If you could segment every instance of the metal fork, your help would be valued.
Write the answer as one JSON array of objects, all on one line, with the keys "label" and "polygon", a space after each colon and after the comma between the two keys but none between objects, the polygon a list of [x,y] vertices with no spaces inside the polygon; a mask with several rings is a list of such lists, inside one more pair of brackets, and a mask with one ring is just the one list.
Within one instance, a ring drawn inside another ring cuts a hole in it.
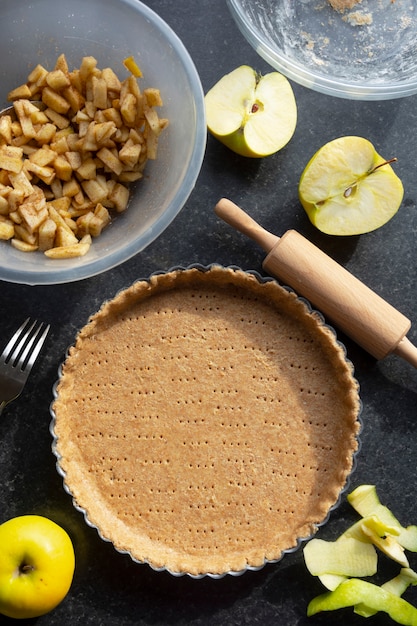
[{"label": "metal fork", "polygon": [[48,333],[50,326],[40,322],[32,321],[28,317],[11,338],[0,357],[0,415],[7,404],[14,400],[19,396],[23,389],[33,366],[37,358]]}]

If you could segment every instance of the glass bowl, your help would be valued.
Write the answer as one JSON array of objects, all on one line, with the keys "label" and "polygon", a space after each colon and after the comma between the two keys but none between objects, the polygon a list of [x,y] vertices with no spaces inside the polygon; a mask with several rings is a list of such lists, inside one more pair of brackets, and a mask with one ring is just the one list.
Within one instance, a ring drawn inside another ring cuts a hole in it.
[{"label": "glass bowl", "polygon": [[146,247],[166,229],[182,208],[193,188],[200,171],[206,144],[206,129],[203,91],[198,74],[187,50],[172,29],[153,11],[137,0],[72,0],[68,3],[51,0],[2,0],[0,7],[0,57],[2,61],[0,71],[0,108],[7,107],[7,92],[26,81],[30,71],[39,63],[52,70],[58,56],[65,52],[70,69],[79,67],[82,57],[91,55],[97,58],[99,68],[110,66],[121,78],[128,75],[122,60],[132,54],[143,72],[140,89],[150,86],[160,88],[164,104],[160,111],[161,116],[169,119],[170,124],[160,137],[157,161],[148,162],[143,179],[133,186],[128,209],[114,220],[93,243],[86,257],[53,261],[40,252],[26,253],[14,249],[9,242],[0,241],[0,280],[26,284],[56,284],[84,279],[103,272],[122,263]]},{"label": "glass bowl", "polygon": [[415,0],[377,0],[362,0],[351,9],[341,13],[333,9],[327,0],[227,0],[228,5],[239,28],[247,40],[260,55],[277,70],[301,85],[326,94],[349,99],[376,100],[399,98],[417,93],[417,18]]}]

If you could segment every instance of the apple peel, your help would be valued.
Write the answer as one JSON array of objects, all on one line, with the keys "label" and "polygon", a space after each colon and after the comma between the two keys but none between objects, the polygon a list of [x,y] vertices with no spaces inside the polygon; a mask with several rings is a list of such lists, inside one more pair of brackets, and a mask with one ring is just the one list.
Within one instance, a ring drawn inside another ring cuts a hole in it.
[{"label": "apple peel", "polygon": [[388,526],[394,527],[398,529],[398,535],[396,539],[401,546],[411,552],[417,552],[417,525],[411,525],[404,528],[388,507],[384,506],[380,501],[375,485],[361,485],[349,494],[347,498],[352,507],[363,517],[376,516]]},{"label": "apple peel", "polygon": [[377,554],[374,547],[371,543],[364,543],[353,537],[342,537],[336,541],[330,542],[316,538],[311,539],[306,545],[304,549],[304,557],[307,568],[312,575],[320,576],[326,574],[330,574],[338,576],[353,577],[371,576],[377,572]]},{"label": "apple peel", "polygon": [[[405,592],[410,585],[415,586],[417,583],[417,573],[409,568],[402,568],[399,574],[392,579],[381,585],[381,588],[399,597]],[[353,608],[355,613],[364,617],[370,617],[376,614],[377,610],[371,608],[364,603],[360,603]]]},{"label": "apple peel", "polygon": [[417,626],[417,609],[405,600],[377,585],[359,579],[353,578],[342,583],[333,591],[318,596],[309,603],[306,615],[311,616],[323,611],[329,611],[352,606],[365,605],[375,612],[382,611],[386,613],[395,621],[406,626]]},{"label": "apple peel", "polygon": [[[311,574],[316,575],[329,591],[313,599],[308,606],[306,615],[310,616],[322,611],[328,611],[351,606],[355,614],[368,618],[380,611],[385,612],[394,620],[403,625],[417,626],[417,609],[401,597],[408,587],[417,585],[417,573],[408,566],[404,543],[410,546],[411,550],[416,551],[415,536],[415,525],[404,528],[388,508],[381,503],[374,485],[361,485],[348,495],[347,499],[356,511],[363,517],[347,529],[336,541],[330,542],[314,538],[304,548],[305,563]],[[377,554],[375,547],[403,566],[398,575],[380,586],[360,579],[366,576],[371,576],[377,572]],[[374,551],[374,563],[370,550]],[[400,540],[405,537],[405,541]]]}]

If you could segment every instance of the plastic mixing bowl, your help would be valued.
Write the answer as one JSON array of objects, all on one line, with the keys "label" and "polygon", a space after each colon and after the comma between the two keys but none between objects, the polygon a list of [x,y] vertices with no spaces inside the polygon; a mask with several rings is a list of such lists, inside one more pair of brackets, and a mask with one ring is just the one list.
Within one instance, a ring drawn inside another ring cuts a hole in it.
[{"label": "plastic mixing bowl", "polygon": [[227,0],[230,9],[242,33],[257,52],[276,69],[300,84],[317,91],[334,96],[352,99],[369,100],[393,99],[417,93],[417,17],[415,0],[363,0],[343,13],[334,10],[327,0]]},{"label": "plastic mixing bowl", "polygon": [[206,142],[206,128],[203,90],[195,67],[186,49],[171,28],[154,12],[137,0],[72,0],[66,3],[50,0],[2,0],[0,4],[0,108],[7,106],[7,95],[10,90],[25,82],[30,71],[39,63],[49,70],[53,69],[58,55],[65,52],[70,69],[79,67],[82,57],[91,55],[97,58],[99,68],[111,67],[120,78],[129,75],[123,66],[123,59],[133,54],[142,71],[141,88],[152,86],[160,89],[164,104],[159,114],[169,119],[169,127],[161,134],[157,160],[148,162],[144,178],[133,187],[128,209],[114,220],[93,243],[87,255],[79,258],[62,260],[50,260],[42,252],[26,253],[15,250],[9,242],[0,241],[0,280],[28,284],[53,284],[80,280],[103,272],[125,261],[143,249],[160,235],[180,211],[194,187],[203,160]]}]

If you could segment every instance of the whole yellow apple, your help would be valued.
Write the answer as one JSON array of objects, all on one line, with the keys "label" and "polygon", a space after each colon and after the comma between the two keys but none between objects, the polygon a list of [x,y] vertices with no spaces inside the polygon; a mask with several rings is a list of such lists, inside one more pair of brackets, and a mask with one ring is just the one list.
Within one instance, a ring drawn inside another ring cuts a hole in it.
[{"label": "whole yellow apple", "polygon": [[75,565],[75,557],[72,542],[66,531],[50,519],[36,515],[23,515],[9,520],[0,525],[0,613],[9,617],[21,619],[37,617],[54,609],[66,597],[72,582]]}]

